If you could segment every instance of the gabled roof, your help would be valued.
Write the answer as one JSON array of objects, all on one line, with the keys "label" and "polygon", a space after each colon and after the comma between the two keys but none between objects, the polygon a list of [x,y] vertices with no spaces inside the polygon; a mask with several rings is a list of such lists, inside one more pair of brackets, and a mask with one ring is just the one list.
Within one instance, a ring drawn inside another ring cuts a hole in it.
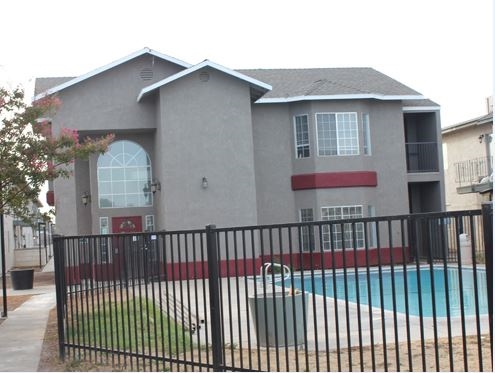
[{"label": "gabled roof", "polygon": [[[124,63],[133,59],[141,56],[145,54],[149,54],[159,58],[170,62],[183,67],[188,68],[192,65],[190,64],[170,56],[160,53],[149,48],[144,48],[125,57],[119,59],[82,75],[63,82],[36,95],[35,100],[39,99],[43,97],[60,91],[66,88],[76,84],[87,79]],[[55,78],[58,79],[64,79],[62,78]]]},{"label": "gabled roof", "polygon": [[307,69],[269,69],[239,70],[239,72],[268,83],[273,86],[273,90],[263,96],[257,103],[277,103],[309,100],[354,99],[404,100],[417,99],[425,99],[420,93],[389,77],[371,68],[311,68]]},{"label": "gabled roof", "polygon": [[459,123],[449,126],[443,128],[442,131],[442,135],[457,131],[466,128],[492,123],[493,125],[493,112],[490,112],[490,113],[474,118],[470,120]]},{"label": "gabled roof", "polygon": [[207,67],[220,71],[226,74],[244,81],[250,85],[252,90],[258,92],[258,97],[272,89],[270,85],[234,70],[229,69],[223,66],[208,60],[206,60],[198,64],[190,67],[164,79],[142,89],[137,98],[138,102],[144,97],[159,88],[181,78],[201,69]]}]

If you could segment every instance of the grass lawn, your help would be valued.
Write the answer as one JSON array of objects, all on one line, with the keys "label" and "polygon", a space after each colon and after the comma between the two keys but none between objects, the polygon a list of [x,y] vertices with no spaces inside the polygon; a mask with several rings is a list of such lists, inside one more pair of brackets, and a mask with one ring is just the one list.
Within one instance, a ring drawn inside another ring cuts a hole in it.
[{"label": "grass lawn", "polygon": [[169,356],[176,356],[182,352],[184,348],[190,346],[191,341],[189,332],[176,323],[160,310],[159,306],[155,305],[152,301],[145,298],[136,297],[131,299],[103,304],[100,302],[99,306],[89,307],[89,312],[82,310],[68,319],[67,326],[67,341],[74,344],[121,351],[129,351],[133,353],[142,353],[154,355],[163,353]]}]

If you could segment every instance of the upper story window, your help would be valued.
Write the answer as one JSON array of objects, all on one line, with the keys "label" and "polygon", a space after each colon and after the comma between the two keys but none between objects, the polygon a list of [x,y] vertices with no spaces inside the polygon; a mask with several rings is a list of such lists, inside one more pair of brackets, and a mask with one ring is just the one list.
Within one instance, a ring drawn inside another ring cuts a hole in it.
[{"label": "upper story window", "polygon": [[297,159],[310,157],[309,129],[308,122],[308,115],[300,115],[294,117],[295,146],[296,156]]},{"label": "upper story window", "polygon": [[363,154],[366,155],[371,155],[371,144],[370,125],[369,114],[367,113],[363,113],[362,116],[362,122],[363,144]]},{"label": "upper story window", "polygon": [[359,155],[358,126],[356,113],[316,113],[316,120],[317,134],[318,156],[347,155]]},{"label": "upper story window", "polygon": [[141,146],[133,142],[127,141],[116,141],[110,145],[108,151],[104,154],[99,156],[97,164],[98,192],[99,208],[116,208],[152,206],[151,181],[151,164],[149,156]]}]

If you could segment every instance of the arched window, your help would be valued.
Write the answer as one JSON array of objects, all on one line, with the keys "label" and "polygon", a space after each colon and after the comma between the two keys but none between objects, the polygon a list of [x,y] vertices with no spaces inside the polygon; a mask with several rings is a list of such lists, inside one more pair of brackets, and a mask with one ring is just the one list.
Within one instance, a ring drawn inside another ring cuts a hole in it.
[{"label": "arched window", "polygon": [[116,208],[152,206],[152,194],[150,189],[151,181],[151,164],[149,156],[141,146],[133,142],[127,141],[116,141],[110,145],[108,151],[104,154],[99,156],[97,164],[98,192],[99,208]]}]

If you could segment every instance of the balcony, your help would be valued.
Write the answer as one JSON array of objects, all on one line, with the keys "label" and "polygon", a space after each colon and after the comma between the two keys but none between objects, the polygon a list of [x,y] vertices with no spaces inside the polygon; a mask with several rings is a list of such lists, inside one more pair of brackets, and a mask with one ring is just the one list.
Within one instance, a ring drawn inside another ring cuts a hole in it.
[{"label": "balcony", "polygon": [[437,142],[406,142],[406,149],[407,171],[410,173],[437,172],[439,171],[438,151],[438,146]]},{"label": "balcony", "polygon": [[492,180],[490,177],[493,171],[493,156],[488,156],[454,163],[455,171],[455,181],[458,186],[456,191],[460,194],[476,192],[483,192],[492,188]]}]

